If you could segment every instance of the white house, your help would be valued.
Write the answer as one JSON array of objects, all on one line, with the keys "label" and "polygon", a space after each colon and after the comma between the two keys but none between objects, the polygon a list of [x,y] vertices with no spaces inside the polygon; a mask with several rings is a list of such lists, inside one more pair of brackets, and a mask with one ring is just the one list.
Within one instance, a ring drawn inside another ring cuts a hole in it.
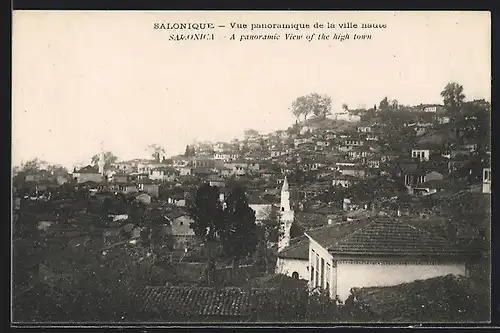
[{"label": "white house", "polygon": [[340,110],[342,111],[337,111],[337,112],[332,114],[333,119],[339,121],[355,122],[359,122],[361,121],[361,117],[358,115],[354,115],[345,110]]},{"label": "white house", "polygon": [[482,192],[485,193],[491,194],[491,168],[486,168],[484,169],[483,170],[483,188]]},{"label": "white house", "polygon": [[345,188],[347,188],[354,184],[355,181],[357,181],[357,178],[349,175],[337,175],[339,176],[335,176],[332,180],[332,186],[341,186]]},{"label": "white house", "polygon": [[356,222],[336,225],[332,225],[306,232],[309,242],[309,284],[311,288],[321,288],[327,290],[332,297],[338,296],[344,302],[349,295],[352,288],[356,288],[380,286],[388,286],[451,274],[458,275],[466,275],[466,254],[455,248],[445,239],[397,220],[384,217],[375,217]]},{"label": "white house", "polygon": [[413,158],[417,158],[421,161],[428,161],[430,158],[430,150],[428,149],[412,149],[411,153],[411,157]]}]

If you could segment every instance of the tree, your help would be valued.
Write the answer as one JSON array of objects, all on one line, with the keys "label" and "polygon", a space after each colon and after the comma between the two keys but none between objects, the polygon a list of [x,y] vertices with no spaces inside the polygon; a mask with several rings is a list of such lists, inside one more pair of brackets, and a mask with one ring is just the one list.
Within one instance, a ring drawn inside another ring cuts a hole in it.
[{"label": "tree", "polygon": [[463,86],[455,82],[449,82],[445,87],[441,93],[443,100],[445,106],[448,111],[453,119],[458,115],[465,99],[465,96],[463,92]]},{"label": "tree", "polygon": [[195,148],[193,146],[187,145],[185,151],[184,156],[186,157],[190,157],[195,156]]},{"label": "tree", "polygon": [[215,186],[211,186],[205,183],[199,187],[194,198],[193,202],[188,209],[188,214],[193,220],[190,226],[193,230],[196,236],[201,240],[208,250],[207,259],[207,264],[206,279],[209,284],[213,283],[215,268],[212,256],[212,249],[213,245],[217,240],[217,235],[221,229],[223,214],[222,204],[219,198],[219,189]]},{"label": "tree", "polygon": [[157,144],[150,144],[148,147],[148,149],[151,153],[152,158],[157,162],[160,162],[161,160],[161,155],[162,157],[164,153],[165,155],[165,149]]},{"label": "tree", "polygon": [[42,165],[46,164],[46,162],[38,158],[33,158],[35,159],[28,160],[27,162],[23,163],[19,169],[20,172],[30,173],[31,172],[36,172],[40,170]]},{"label": "tree", "polygon": [[397,111],[399,108],[399,102],[395,99],[391,101],[391,110],[393,111]]},{"label": "tree", "polygon": [[389,106],[388,98],[387,97],[383,97],[385,98],[380,102],[379,106],[379,110],[381,111],[385,111],[388,110]]},{"label": "tree", "polygon": [[[118,157],[113,154],[112,152],[108,151],[104,153],[104,168],[106,169],[108,168],[118,160]],[[92,157],[91,162],[92,165],[97,165],[100,159],[100,154],[97,154]]]},{"label": "tree", "polygon": [[347,104],[345,103],[342,104],[342,109],[346,111],[349,111],[349,108]]},{"label": "tree", "polygon": [[304,235],[304,231],[302,227],[297,222],[293,222],[290,229],[290,237],[291,239],[299,237],[303,235]]},{"label": "tree", "polygon": [[257,248],[258,243],[257,230],[257,226],[255,222],[255,211],[249,207],[245,191],[241,186],[234,188],[228,196],[225,202],[227,207],[224,210],[224,224],[220,234],[221,243],[225,253],[233,259],[233,275],[239,265],[239,261],[246,256],[254,254]]},{"label": "tree", "polygon": [[297,98],[292,104],[292,114],[298,118],[302,115],[304,116],[304,120],[306,120],[308,115],[313,114],[316,116],[325,118],[327,115],[331,114],[331,98],[326,95],[322,95],[315,93],[311,93],[311,94]]}]

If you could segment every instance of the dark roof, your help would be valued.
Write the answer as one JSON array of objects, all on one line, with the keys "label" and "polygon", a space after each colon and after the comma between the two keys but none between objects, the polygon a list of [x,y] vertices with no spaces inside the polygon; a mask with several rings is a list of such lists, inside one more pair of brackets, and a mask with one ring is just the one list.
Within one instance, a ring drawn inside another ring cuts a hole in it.
[{"label": "dark roof", "polygon": [[282,258],[297,259],[304,260],[308,260],[309,256],[309,239],[305,236],[301,236],[297,238],[296,243],[290,245],[278,253],[278,257]]},{"label": "dark roof", "polygon": [[99,172],[98,168],[94,167],[90,165],[88,165],[76,171],[76,173],[99,173]]},{"label": "dark roof", "polygon": [[425,256],[434,255],[450,255],[463,254],[460,250],[454,247],[446,239],[410,225],[399,220],[385,217],[375,217],[353,224],[334,226],[329,226],[320,230],[316,230],[312,232],[307,232],[309,236],[326,248],[332,253],[341,254],[356,254],[405,255]]},{"label": "dark roof", "polygon": [[[230,288],[218,289],[206,287],[174,286],[162,286],[160,287],[141,287],[132,292],[132,302],[136,303],[140,310],[147,313],[154,313],[166,315],[173,315],[178,314],[182,316],[244,316],[251,315],[253,311],[248,291],[238,288]],[[256,295],[263,291],[260,289],[252,289],[251,294]]]},{"label": "dark roof", "polygon": [[[395,322],[436,322],[473,321],[488,320],[488,306],[480,305],[479,299],[466,277],[450,275],[423,280],[419,280],[409,283],[405,283],[394,286],[357,288],[353,290],[358,302],[367,308],[380,319],[385,319]],[[478,306],[485,308],[478,310]]]}]

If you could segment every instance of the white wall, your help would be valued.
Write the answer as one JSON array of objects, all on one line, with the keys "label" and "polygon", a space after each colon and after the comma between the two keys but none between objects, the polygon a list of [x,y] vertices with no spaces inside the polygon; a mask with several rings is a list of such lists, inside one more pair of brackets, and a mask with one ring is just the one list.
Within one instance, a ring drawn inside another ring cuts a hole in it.
[{"label": "white wall", "polygon": [[278,274],[283,274],[292,277],[293,272],[297,272],[300,279],[309,280],[309,274],[308,267],[309,263],[308,260],[304,260],[284,258],[278,258],[275,273]]},{"label": "white wall", "polygon": [[399,264],[359,263],[337,262],[337,287],[336,294],[339,295],[340,299],[344,300],[349,296],[351,288],[356,287],[385,286],[390,286],[422,279],[426,279],[450,274],[461,275],[465,275],[466,271],[465,264]]},{"label": "white wall", "polygon": [[[336,287],[336,269],[333,265],[333,259],[330,253],[324,248],[315,241],[309,237],[309,264],[308,262],[309,270],[309,275],[308,279],[310,288],[316,287],[316,271],[319,271],[318,278],[321,279],[321,259],[322,257],[325,261],[324,285],[321,288],[326,288],[326,283],[328,282],[330,286],[329,291],[330,295],[335,295],[334,291]],[[311,267],[314,267],[314,275],[313,279],[311,279]],[[327,273],[327,269],[328,263],[331,267],[329,276]],[[316,262],[316,255],[319,255],[319,263]],[[318,287],[320,284],[318,282]]]}]

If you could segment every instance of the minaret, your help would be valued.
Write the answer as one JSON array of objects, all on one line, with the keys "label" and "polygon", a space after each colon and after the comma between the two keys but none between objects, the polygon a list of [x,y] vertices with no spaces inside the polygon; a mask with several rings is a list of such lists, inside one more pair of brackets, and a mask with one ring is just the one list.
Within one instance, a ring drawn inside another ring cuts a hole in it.
[{"label": "minaret", "polygon": [[281,192],[280,218],[280,235],[278,243],[278,251],[281,251],[289,245],[290,241],[290,231],[294,218],[294,212],[291,208],[290,201],[290,194],[288,181],[285,175]]},{"label": "minaret", "polygon": [[101,146],[99,158],[98,165],[99,169],[99,173],[103,176],[104,176],[104,167],[105,163],[104,152],[102,147],[102,143],[101,141]]}]

